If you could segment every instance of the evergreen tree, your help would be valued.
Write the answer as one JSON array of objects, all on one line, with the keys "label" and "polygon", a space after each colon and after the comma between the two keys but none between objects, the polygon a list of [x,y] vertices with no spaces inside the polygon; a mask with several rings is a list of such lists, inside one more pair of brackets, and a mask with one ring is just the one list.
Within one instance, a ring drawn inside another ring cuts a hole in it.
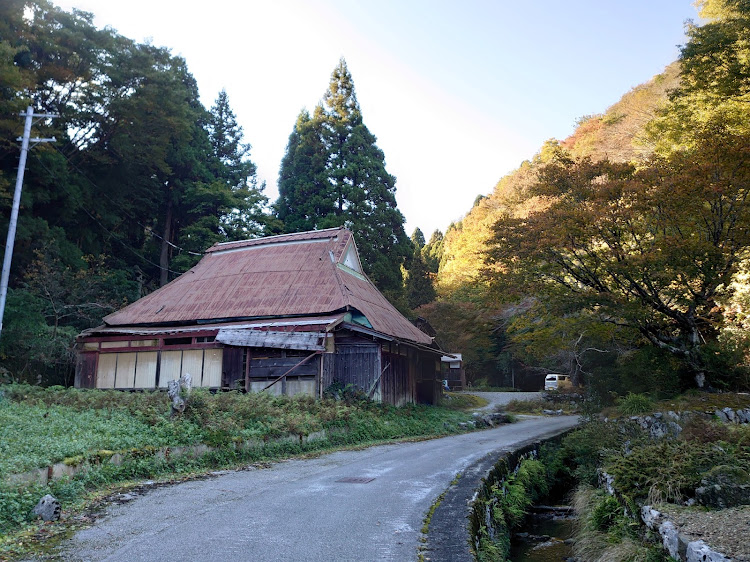
[{"label": "evergreen tree", "polygon": [[342,58],[334,70],[327,92],[311,118],[305,111],[300,115],[290,138],[280,171],[279,180],[280,197],[275,206],[287,232],[313,228],[322,228],[345,225],[354,232],[365,271],[382,291],[394,300],[404,293],[401,267],[410,253],[410,242],[403,229],[404,217],[397,208],[395,197],[395,177],[386,172],[383,152],[377,146],[375,137],[364,124],[351,77],[345,62]]},{"label": "evergreen tree", "polygon": [[444,236],[440,230],[435,230],[431,236],[428,243],[424,245],[421,251],[422,257],[429,272],[434,274],[438,273],[440,264],[442,260],[443,254]]},{"label": "evergreen tree", "polygon": [[433,284],[432,278],[429,272],[420,252],[416,250],[410,262],[410,267],[407,274],[405,286],[407,302],[410,309],[414,310],[420,306],[433,301],[437,297]]},{"label": "evergreen tree", "polygon": [[295,232],[326,228],[341,225],[333,219],[336,215],[336,207],[333,200],[331,186],[327,179],[326,165],[328,153],[322,137],[322,124],[320,120],[313,120],[307,111],[303,110],[298,117],[288,143],[286,151],[281,163],[279,178],[279,198],[275,205],[277,216],[284,224],[284,232]]},{"label": "evergreen tree", "polygon": [[266,222],[263,208],[268,199],[263,195],[265,184],[258,184],[256,166],[249,158],[251,145],[243,142],[243,131],[236,121],[236,117],[229,104],[226,91],[222,90],[210,112],[210,116],[207,128],[214,158],[212,170],[217,180],[221,182],[230,190],[232,202],[229,211],[221,217],[222,230],[228,239],[244,239],[260,235]]},{"label": "evergreen tree", "polygon": [[421,251],[425,244],[425,239],[424,235],[421,230],[417,226],[411,236],[411,240],[414,247],[416,251]]}]

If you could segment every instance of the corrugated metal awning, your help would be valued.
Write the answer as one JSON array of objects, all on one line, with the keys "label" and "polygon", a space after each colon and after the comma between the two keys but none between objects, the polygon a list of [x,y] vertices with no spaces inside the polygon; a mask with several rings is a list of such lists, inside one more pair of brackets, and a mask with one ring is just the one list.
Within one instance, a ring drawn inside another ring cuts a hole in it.
[{"label": "corrugated metal awning", "polygon": [[290,332],[249,329],[237,329],[225,328],[220,329],[216,337],[216,341],[228,345],[244,347],[251,347],[300,350],[325,351],[325,333],[319,332]]}]

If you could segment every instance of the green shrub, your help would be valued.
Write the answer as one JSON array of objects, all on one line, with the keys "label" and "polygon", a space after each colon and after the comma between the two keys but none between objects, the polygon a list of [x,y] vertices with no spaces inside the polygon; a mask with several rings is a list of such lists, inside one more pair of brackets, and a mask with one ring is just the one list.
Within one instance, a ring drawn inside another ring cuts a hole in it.
[{"label": "green shrub", "polygon": [[624,511],[618,500],[612,496],[604,495],[595,503],[591,511],[590,516],[592,526],[596,531],[606,532],[617,522],[618,518],[622,517]]},{"label": "green shrub", "polygon": [[636,394],[629,392],[626,396],[620,399],[617,404],[617,408],[622,415],[631,416],[653,412],[656,403],[649,397],[643,394]]},{"label": "green shrub", "polygon": [[670,558],[665,553],[659,540],[654,537],[642,535],[638,522],[626,514],[622,505],[614,498],[602,491],[585,485],[577,488],[574,497],[575,510],[579,517],[576,526],[574,552],[579,560],[609,560],[637,562],[669,562]]},{"label": "green shrub", "polygon": [[653,503],[668,501],[679,503],[693,496],[695,488],[699,486],[703,474],[714,466],[725,464],[729,465],[746,466],[750,465],[750,449],[731,443],[721,442],[720,447],[713,444],[702,445],[683,441],[669,441],[663,440],[634,447],[629,455],[611,457],[605,466],[606,471],[615,477],[615,485],[620,493],[630,500],[645,499]]},{"label": "green shrub", "polygon": [[595,486],[598,481],[598,469],[607,457],[614,452],[619,452],[622,448],[625,441],[638,439],[637,429],[633,428],[633,433],[627,433],[620,430],[616,424],[595,421],[587,424],[563,438],[560,455],[563,463],[579,482]]}]

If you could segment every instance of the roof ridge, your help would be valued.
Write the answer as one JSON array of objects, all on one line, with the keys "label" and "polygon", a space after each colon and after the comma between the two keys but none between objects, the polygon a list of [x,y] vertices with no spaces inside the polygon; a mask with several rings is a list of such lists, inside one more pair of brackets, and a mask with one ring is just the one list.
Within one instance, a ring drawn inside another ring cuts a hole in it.
[{"label": "roof ridge", "polygon": [[[223,246],[246,243],[252,243],[260,245],[277,241],[286,237],[298,237],[306,235],[317,235],[335,231],[346,230],[344,226],[324,229],[280,234],[269,236],[239,240],[220,242],[214,244],[206,251]],[[320,236],[320,238],[324,238],[326,236]]]}]

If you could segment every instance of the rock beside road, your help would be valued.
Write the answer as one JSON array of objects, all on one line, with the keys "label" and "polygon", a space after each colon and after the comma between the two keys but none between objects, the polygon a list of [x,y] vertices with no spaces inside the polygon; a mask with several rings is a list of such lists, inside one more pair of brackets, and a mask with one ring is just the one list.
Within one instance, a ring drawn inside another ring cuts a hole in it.
[{"label": "rock beside road", "polygon": [[34,514],[41,517],[45,521],[56,521],[60,519],[61,513],[61,506],[59,501],[53,496],[48,494],[41,498],[41,499],[33,510]]}]

